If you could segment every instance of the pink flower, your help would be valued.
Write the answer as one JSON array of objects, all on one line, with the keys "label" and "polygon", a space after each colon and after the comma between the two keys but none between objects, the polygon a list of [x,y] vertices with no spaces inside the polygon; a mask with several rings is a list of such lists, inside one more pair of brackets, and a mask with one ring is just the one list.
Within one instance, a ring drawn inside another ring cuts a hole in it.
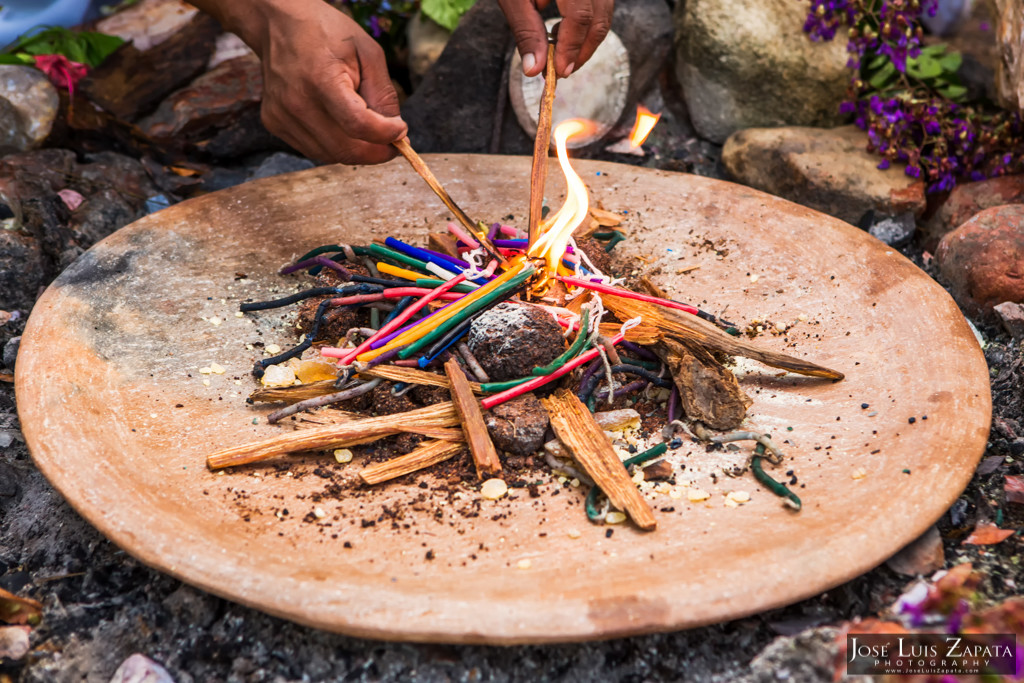
[{"label": "pink flower", "polygon": [[46,74],[50,81],[59,88],[66,88],[73,99],[75,85],[80,79],[85,76],[88,70],[88,65],[72,61],[63,55],[57,54],[35,56],[35,66]]}]

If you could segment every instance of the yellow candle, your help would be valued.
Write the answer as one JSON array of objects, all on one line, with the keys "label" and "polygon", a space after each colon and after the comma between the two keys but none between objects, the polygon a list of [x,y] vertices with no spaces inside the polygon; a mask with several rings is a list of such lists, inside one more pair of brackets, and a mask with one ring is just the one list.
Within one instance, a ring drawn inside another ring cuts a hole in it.
[{"label": "yellow candle", "polygon": [[418,279],[426,277],[425,275],[383,262],[377,262],[376,265],[379,272],[415,282]]}]

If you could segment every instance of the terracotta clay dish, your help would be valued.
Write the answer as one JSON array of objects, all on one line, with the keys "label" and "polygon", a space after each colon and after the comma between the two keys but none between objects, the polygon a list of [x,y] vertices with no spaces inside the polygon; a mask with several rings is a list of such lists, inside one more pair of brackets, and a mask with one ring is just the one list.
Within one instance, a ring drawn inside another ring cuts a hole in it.
[{"label": "terracotta clay dish", "polygon": [[[208,471],[203,460],[210,451],[280,433],[244,400],[256,385],[249,372],[263,344],[291,345],[297,339],[283,311],[236,318],[239,302],[293,291],[302,276],[280,277],[276,269],[313,246],[342,241],[357,245],[388,234],[424,245],[428,229],[441,229],[449,216],[424,183],[401,159],[376,168],[327,167],[266,179],[191,200],[139,220],[94,246],[59,277],[39,301],[28,323],[17,364],[17,399],[23,430],[38,466],[75,509],[112,540],[141,561],[212,593],[303,624],[359,636],[397,640],[490,643],[573,641],[694,627],[781,606],[819,593],[875,567],[934,523],[966,485],[986,444],[991,406],[986,364],[967,323],[946,293],[900,254],[844,222],[751,189],[701,177],[598,162],[576,163],[594,201],[626,214],[629,239],[617,247],[672,295],[743,325],[759,320],[759,343],[842,371],[847,379],[837,383],[789,375],[748,361],[739,365],[740,384],[752,398],[750,428],[771,432],[786,454],[784,466],[766,470],[780,480],[795,474],[803,511],[791,511],[749,475],[698,482],[712,497],[700,502],[661,496],[653,501],[658,530],[591,525],[582,511],[585,488],[561,484],[538,467],[535,498],[519,480],[503,500],[483,500],[469,487],[456,496],[436,491],[429,472],[378,487],[331,487],[336,472],[358,472],[359,460],[339,466],[330,455],[295,456],[222,474]],[[473,218],[525,226],[530,158],[467,156],[426,156],[426,160],[454,198]],[[689,442],[669,454],[697,475],[745,451],[713,451]],[[553,161],[547,195],[556,207],[565,189]],[[751,501],[734,508],[724,504],[728,491],[748,491]],[[214,363],[227,372],[203,374]]]}]

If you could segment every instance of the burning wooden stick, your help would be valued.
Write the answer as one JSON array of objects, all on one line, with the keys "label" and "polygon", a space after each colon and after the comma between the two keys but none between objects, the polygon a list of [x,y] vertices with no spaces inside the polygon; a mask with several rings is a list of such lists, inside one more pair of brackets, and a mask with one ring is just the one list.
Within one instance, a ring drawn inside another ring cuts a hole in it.
[{"label": "burning wooden stick", "polygon": [[410,453],[395,458],[386,462],[371,465],[361,470],[359,476],[365,484],[372,485],[391,480],[407,474],[421,470],[449,459],[454,456],[464,448],[464,444],[446,441],[436,440],[426,442]]},{"label": "burning wooden stick", "polygon": [[641,316],[646,323],[660,328],[666,335],[696,342],[710,349],[731,355],[753,359],[770,366],[805,375],[839,381],[845,377],[842,373],[789,355],[764,349],[731,336],[712,324],[698,317],[654,304],[605,293],[602,298],[604,305],[620,319],[626,320]]},{"label": "burning wooden stick", "polygon": [[452,427],[460,423],[452,403],[446,402],[407,412],[355,420],[332,426],[292,432],[260,441],[215,451],[207,457],[207,465],[211,470],[263,461],[278,455],[295,452],[347,446],[370,442],[384,436],[405,432],[415,431],[419,428]]},{"label": "burning wooden stick", "polygon": [[477,238],[481,245],[491,257],[497,259],[501,265],[507,262],[493,246],[487,236],[454,201],[440,183],[423,160],[412,147],[408,137],[392,143],[407,160],[416,172],[421,176],[449,210],[453,213],[457,220]]},{"label": "burning wooden stick", "polygon": [[644,530],[655,530],[657,523],[650,506],[636,487],[601,427],[594,419],[591,413],[575,394],[567,390],[560,390],[550,397],[541,400],[549,415],[551,425],[557,437],[568,447],[573,457],[604,492],[613,506],[626,511],[637,525]]},{"label": "burning wooden stick", "polygon": [[462,421],[462,428],[472,456],[479,480],[500,475],[502,470],[501,464],[485,423],[480,405],[474,396],[468,380],[455,357],[445,363],[445,371],[449,381],[452,401]]},{"label": "burning wooden stick", "polygon": [[529,245],[533,245],[539,236],[538,231],[542,213],[543,197],[547,171],[547,160],[550,147],[554,96],[557,77],[555,71],[555,43],[549,43],[545,73],[545,85],[540,103],[531,174],[529,216]]}]

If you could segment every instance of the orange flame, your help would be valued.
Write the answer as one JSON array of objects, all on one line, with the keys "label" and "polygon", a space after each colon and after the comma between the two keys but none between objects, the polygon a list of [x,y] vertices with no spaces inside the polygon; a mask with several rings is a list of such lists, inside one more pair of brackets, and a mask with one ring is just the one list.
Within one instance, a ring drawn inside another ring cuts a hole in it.
[{"label": "orange flame", "polygon": [[632,148],[640,147],[646,139],[656,124],[660,119],[661,114],[654,114],[639,104],[635,123],[629,137]]},{"label": "orange flame", "polygon": [[528,250],[528,256],[532,258],[544,258],[546,262],[545,274],[549,277],[554,275],[573,232],[587,218],[589,207],[589,196],[586,186],[570,165],[566,149],[568,139],[574,136],[588,133],[593,130],[595,124],[581,119],[570,119],[558,125],[554,132],[557,156],[562,170],[566,178],[567,194],[565,202],[559,210],[541,223],[538,230],[538,237]]}]

